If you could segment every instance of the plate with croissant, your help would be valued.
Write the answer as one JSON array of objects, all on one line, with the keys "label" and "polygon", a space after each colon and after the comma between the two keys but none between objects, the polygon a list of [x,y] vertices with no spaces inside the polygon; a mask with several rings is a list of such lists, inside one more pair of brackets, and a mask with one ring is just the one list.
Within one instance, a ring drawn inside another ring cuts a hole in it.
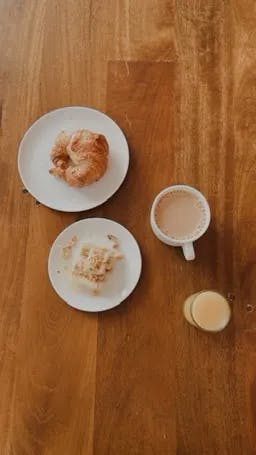
[{"label": "plate with croissant", "polygon": [[108,310],[118,305],[129,296],[136,286],[141,273],[142,261],[139,246],[131,233],[121,225],[111,220],[100,218],[89,218],[74,223],[61,232],[53,244],[49,255],[48,266],[49,277],[53,287],[59,296],[72,307],[84,311],[95,312]]},{"label": "plate with croissant", "polygon": [[27,131],[20,144],[18,158],[18,169],[25,188],[41,203],[53,209],[70,212],[77,212],[91,209],[103,203],[115,193],[122,183],[127,173],[129,162],[129,151],[126,139],[122,131],[114,121],[102,112],[87,107],[71,106],[52,111],[39,118]]}]

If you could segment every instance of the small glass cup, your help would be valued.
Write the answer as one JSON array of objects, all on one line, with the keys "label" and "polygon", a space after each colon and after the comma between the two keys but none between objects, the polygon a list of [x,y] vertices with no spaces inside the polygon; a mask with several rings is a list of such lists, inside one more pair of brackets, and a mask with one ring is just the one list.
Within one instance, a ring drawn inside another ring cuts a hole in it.
[{"label": "small glass cup", "polygon": [[229,303],[225,297],[217,292],[215,291],[210,290],[198,292],[192,295],[187,298],[184,304],[183,311],[185,319],[192,325],[202,330],[210,332],[218,332],[224,329],[229,323],[231,316],[231,309]]}]

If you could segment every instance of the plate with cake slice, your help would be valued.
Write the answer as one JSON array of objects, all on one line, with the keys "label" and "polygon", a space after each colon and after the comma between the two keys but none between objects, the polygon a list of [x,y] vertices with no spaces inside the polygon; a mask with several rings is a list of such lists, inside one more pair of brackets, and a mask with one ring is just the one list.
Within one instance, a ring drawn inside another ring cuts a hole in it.
[{"label": "plate with cake slice", "polygon": [[51,283],[56,292],[66,303],[75,308],[84,311],[95,312],[108,310],[118,305],[129,296],[136,286],[141,273],[142,261],[139,246],[132,234],[123,226],[111,220],[100,218],[89,218],[74,223],[61,232],[52,245],[48,262],[48,272]]}]

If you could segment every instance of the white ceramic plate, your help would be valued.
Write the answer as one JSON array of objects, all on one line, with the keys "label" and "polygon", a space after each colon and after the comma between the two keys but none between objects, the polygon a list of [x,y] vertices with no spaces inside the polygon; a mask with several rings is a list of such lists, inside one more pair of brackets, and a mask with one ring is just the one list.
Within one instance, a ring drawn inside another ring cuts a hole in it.
[{"label": "white ceramic plate", "polygon": [[[53,287],[59,296],[67,303],[74,308],[85,311],[94,312],[107,310],[119,305],[122,301],[128,297],[136,286],[141,273],[142,261],[139,247],[135,239],[129,231],[121,225],[113,221],[102,218],[89,218],[74,223],[60,233],[53,244],[49,255],[48,266],[48,271],[50,280]],[[100,294],[95,296],[89,291],[84,291],[73,285],[70,274],[67,270],[67,260],[63,259],[62,254],[62,247],[66,245],[75,234],[81,240],[86,241],[92,239],[95,241],[105,239],[108,234],[113,234],[118,238],[120,245],[120,251],[124,254],[124,258],[116,262],[112,272],[108,274],[107,279]]]},{"label": "white ceramic plate", "polygon": [[[64,107],[50,112],[38,119],[27,131],[20,144],[18,158],[18,168],[23,184],[32,195],[41,203],[53,209],[70,212],[76,212],[91,209],[103,203],[115,193],[122,183],[127,173],[129,162],[129,152],[127,142],[123,133],[116,123],[102,112],[86,107]],[[109,144],[110,151],[108,168],[104,176],[97,182],[87,187],[81,188],[72,188],[63,181],[49,174],[49,169],[53,167],[50,158],[50,152],[57,136],[61,130],[74,131],[81,128],[85,128],[105,135]]]}]

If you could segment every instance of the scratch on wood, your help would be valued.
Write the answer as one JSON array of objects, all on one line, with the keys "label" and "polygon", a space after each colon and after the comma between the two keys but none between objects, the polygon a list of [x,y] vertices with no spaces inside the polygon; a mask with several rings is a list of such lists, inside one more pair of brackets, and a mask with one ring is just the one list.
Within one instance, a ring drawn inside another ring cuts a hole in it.
[{"label": "scratch on wood", "polygon": [[127,61],[125,61],[125,65],[127,73],[127,77],[129,77],[130,73],[129,69],[129,65]]},{"label": "scratch on wood", "polygon": [[2,111],[3,105],[2,101],[0,101],[0,132],[2,129]]},{"label": "scratch on wood", "polygon": [[126,121],[128,124],[130,129],[132,129],[132,123],[129,118],[127,114],[128,113],[125,113],[125,117]]},{"label": "scratch on wood", "polygon": [[252,328],[245,329],[244,332],[244,333],[248,334],[246,333],[252,333],[256,332],[256,327],[252,327]]}]

